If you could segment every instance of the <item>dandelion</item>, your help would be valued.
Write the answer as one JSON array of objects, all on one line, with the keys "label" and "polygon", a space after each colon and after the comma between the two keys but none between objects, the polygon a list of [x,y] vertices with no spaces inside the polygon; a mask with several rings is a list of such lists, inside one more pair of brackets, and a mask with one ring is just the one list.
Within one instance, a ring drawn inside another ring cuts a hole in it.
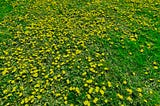
[{"label": "dandelion", "polygon": [[141,53],[144,52],[144,49],[141,49],[140,51]]},{"label": "dandelion", "polygon": [[153,65],[157,65],[157,62],[155,61],[154,60]]},{"label": "dandelion", "polygon": [[94,89],[94,88],[91,87],[88,92],[89,92],[90,95],[93,91]]},{"label": "dandelion", "polygon": [[40,84],[37,84],[34,86],[35,88],[40,87]]},{"label": "dandelion", "polygon": [[70,83],[69,79],[66,80],[67,84],[71,84]]},{"label": "dandelion", "polygon": [[90,68],[90,71],[94,73],[96,73],[95,69],[94,68]]},{"label": "dandelion", "polygon": [[108,99],[105,99],[104,102],[107,103],[108,103]]},{"label": "dandelion", "polygon": [[74,106],[74,104],[70,104],[70,106]]},{"label": "dandelion", "polygon": [[4,91],[3,89],[3,93],[6,94],[9,92],[6,88]]},{"label": "dandelion", "polygon": [[59,93],[56,93],[55,96],[58,97],[62,94]]},{"label": "dandelion", "polygon": [[133,101],[131,97],[129,95],[126,100],[131,101],[129,102]]},{"label": "dandelion", "polygon": [[25,102],[24,99],[22,99],[21,102],[22,106]]},{"label": "dandelion", "polygon": [[101,95],[104,95],[104,92],[101,88],[100,91]]},{"label": "dandelion", "polygon": [[87,83],[83,85],[86,87],[89,85]]},{"label": "dandelion", "polygon": [[95,90],[98,94],[100,88],[97,86],[96,86]]},{"label": "dandelion", "polygon": [[139,92],[142,92],[142,89],[140,88],[135,89]]},{"label": "dandelion", "polygon": [[5,69],[6,70],[2,71],[2,75],[6,75],[9,71]]},{"label": "dandelion", "polygon": [[64,104],[67,104],[68,102],[69,101],[64,101]]},{"label": "dandelion", "polygon": [[29,98],[25,97],[27,98],[24,98],[24,102],[27,103],[29,102]]},{"label": "dandelion", "polygon": [[142,97],[143,96],[142,93],[138,93],[139,97]]},{"label": "dandelion", "polygon": [[78,94],[80,93],[80,91],[78,87],[75,88],[75,89]]},{"label": "dandelion", "polygon": [[38,77],[38,73],[35,73],[31,75],[34,77]]},{"label": "dandelion", "polygon": [[105,67],[104,70],[107,71],[110,69],[107,67]]},{"label": "dandelion", "polygon": [[119,99],[123,99],[123,95],[122,95],[118,93],[117,95]]},{"label": "dandelion", "polygon": [[94,80],[90,79],[85,82],[89,83],[92,83],[93,81]]},{"label": "dandelion", "polygon": [[82,76],[86,76],[87,72],[83,72],[82,75]]},{"label": "dandelion", "polygon": [[158,66],[153,66],[153,68],[157,70],[158,68]]},{"label": "dandelion", "polygon": [[145,98],[144,101],[145,102],[147,103],[148,102]]},{"label": "dandelion", "polygon": [[76,54],[79,54],[83,51],[80,50],[76,50]]},{"label": "dandelion", "polygon": [[43,97],[40,95],[38,95],[37,98],[40,99]]},{"label": "dandelion", "polygon": [[93,103],[95,103],[96,104],[99,99],[98,98],[94,98]]},{"label": "dandelion", "polygon": [[125,81],[124,79],[123,84],[125,84],[126,86],[127,83],[126,79]]},{"label": "dandelion", "polygon": [[63,69],[62,74],[66,74],[66,71],[64,70]]},{"label": "dandelion", "polygon": [[107,82],[108,86],[108,87],[112,87],[112,85],[110,81]]},{"label": "dandelion", "polygon": [[83,102],[85,106],[90,106],[90,102],[87,100]]},{"label": "dandelion", "polygon": [[126,91],[130,94],[132,94],[133,90],[132,92],[132,89],[127,88]]},{"label": "dandelion", "polygon": [[151,94],[153,94],[153,91],[151,90],[148,92]]},{"label": "dandelion", "polygon": [[87,98],[90,99],[91,99],[91,98],[90,94],[87,94]]}]

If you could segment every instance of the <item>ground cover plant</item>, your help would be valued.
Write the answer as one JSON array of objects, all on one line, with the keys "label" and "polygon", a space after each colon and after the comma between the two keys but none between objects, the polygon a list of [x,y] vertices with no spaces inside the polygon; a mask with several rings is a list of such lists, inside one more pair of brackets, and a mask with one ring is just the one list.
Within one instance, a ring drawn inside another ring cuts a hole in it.
[{"label": "ground cover plant", "polygon": [[159,0],[1,0],[0,7],[0,60],[0,105],[5,106],[159,106],[160,104],[160,31],[160,4]]}]

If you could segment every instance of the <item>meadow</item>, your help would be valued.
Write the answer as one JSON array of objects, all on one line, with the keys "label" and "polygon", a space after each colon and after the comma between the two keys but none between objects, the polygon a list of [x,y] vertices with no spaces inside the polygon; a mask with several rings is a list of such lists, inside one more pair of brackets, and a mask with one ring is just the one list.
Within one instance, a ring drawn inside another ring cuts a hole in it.
[{"label": "meadow", "polygon": [[160,0],[0,0],[0,106],[160,106]]}]

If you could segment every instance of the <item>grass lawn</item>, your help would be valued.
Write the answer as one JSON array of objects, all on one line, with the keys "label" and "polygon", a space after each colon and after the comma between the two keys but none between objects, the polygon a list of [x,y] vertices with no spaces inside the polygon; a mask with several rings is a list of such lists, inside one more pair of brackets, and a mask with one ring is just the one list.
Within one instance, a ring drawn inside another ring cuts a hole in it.
[{"label": "grass lawn", "polygon": [[0,106],[160,106],[160,0],[75,0],[0,0]]}]

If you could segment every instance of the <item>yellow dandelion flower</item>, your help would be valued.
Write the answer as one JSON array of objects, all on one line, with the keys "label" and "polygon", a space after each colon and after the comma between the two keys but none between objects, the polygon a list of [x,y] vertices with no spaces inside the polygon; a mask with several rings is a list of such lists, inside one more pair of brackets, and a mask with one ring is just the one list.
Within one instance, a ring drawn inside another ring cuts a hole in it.
[{"label": "yellow dandelion flower", "polygon": [[90,99],[91,99],[91,98],[90,94],[87,94],[87,98]]},{"label": "yellow dandelion flower", "polygon": [[19,93],[19,97],[21,97],[23,94],[24,93]]},{"label": "yellow dandelion flower", "polygon": [[25,102],[23,98],[21,101],[21,104],[24,104]]},{"label": "yellow dandelion flower", "polygon": [[86,87],[89,85],[86,83],[83,85]]},{"label": "yellow dandelion flower", "polygon": [[38,77],[38,73],[35,73],[31,75],[34,77]]},{"label": "yellow dandelion flower", "polygon": [[55,92],[53,89],[52,91],[53,95]]},{"label": "yellow dandelion flower", "polygon": [[40,95],[38,95],[37,98],[40,99],[43,97]]},{"label": "yellow dandelion flower", "polygon": [[100,88],[97,86],[96,86],[95,90],[98,94]]},{"label": "yellow dandelion flower", "polygon": [[129,52],[129,55],[132,55],[132,52]]},{"label": "yellow dandelion flower", "polygon": [[153,68],[157,70],[158,68],[158,66],[154,66]]},{"label": "yellow dandelion flower", "polygon": [[40,84],[37,84],[33,87],[40,87]]},{"label": "yellow dandelion flower", "polygon": [[105,99],[104,102],[107,103],[108,103],[108,99]]},{"label": "yellow dandelion flower", "polygon": [[12,92],[15,92],[17,88],[18,87],[13,87]]},{"label": "yellow dandelion flower", "polygon": [[123,95],[122,95],[118,93],[117,95],[119,99],[123,99]]},{"label": "yellow dandelion flower", "polygon": [[145,102],[147,103],[148,102],[145,98],[144,101]]},{"label": "yellow dandelion flower", "polygon": [[142,97],[143,96],[142,93],[139,93],[139,97]]},{"label": "yellow dandelion flower", "polygon": [[104,70],[107,71],[110,69],[107,67],[105,67]]},{"label": "yellow dandelion flower", "polygon": [[78,94],[80,93],[80,91],[78,87],[75,88],[77,89],[75,89]]},{"label": "yellow dandelion flower", "polygon": [[153,91],[151,90],[148,92],[151,94],[153,94]]},{"label": "yellow dandelion flower", "polygon": [[83,51],[80,50],[76,50],[76,54],[79,54]]},{"label": "yellow dandelion flower", "polygon": [[64,101],[64,104],[67,104],[68,102],[69,101]]},{"label": "yellow dandelion flower", "polygon": [[123,84],[125,84],[126,86],[127,83],[126,79],[125,81],[124,79]]},{"label": "yellow dandelion flower", "polygon": [[104,92],[101,88],[100,91],[101,95],[104,95]]},{"label": "yellow dandelion flower", "polygon": [[135,89],[139,92],[142,92],[142,89],[140,88]]},{"label": "yellow dandelion flower", "polygon": [[46,75],[43,77],[47,79],[49,76],[50,75]]},{"label": "yellow dandelion flower", "polygon": [[90,68],[90,71],[94,73],[96,73],[95,69],[94,68]]},{"label": "yellow dandelion flower", "polygon": [[143,73],[147,75],[148,75],[148,72]]},{"label": "yellow dandelion flower", "polygon": [[64,96],[64,100],[67,100],[67,96]]},{"label": "yellow dandelion flower", "polygon": [[66,80],[67,84],[71,84],[70,83],[69,79]]},{"label": "yellow dandelion flower", "polygon": [[132,92],[132,89],[127,88],[126,91],[130,94],[132,94],[133,90]]},{"label": "yellow dandelion flower", "polygon": [[29,106],[29,104],[25,104],[25,106]]},{"label": "yellow dandelion flower", "polygon": [[66,74],[66,71],[64,70],[62,70],[62,74]]},{"label": "yellow dandelion flower", "polygon": [[131,102],[132,100],[133,99],[129,96],[125,99]]},{"label": "yellow dandelion flower", "polygon": [[154,61],[153,64],[156,65],[157,65],[157,62]]},{"label": "yellow dandelion flower", "polygon": [[3,89],[3,93],[6,94],[9,92],[6,88],[4,91]]},{"label": "yellow dandelion flower", "polygon": [[74,104],[70,104],[70,106],[74,106]]},{"label": "yellow dandelion flower", "polygon": [[87,59],[89,62],[93,60],[91,59],[93,58],[89,57]]},{"label": "yellow dandelion flower", "polygon": [[144,49],[141,49],[140,51],[141,53],[144,52]]},{"label": "yellow dandelion flower", "polygon": [[100,100],[96,97],[95,99],[94,97],[93,103],[97,103],[98,100]]},{"label": "yellow dandelion flower", "polygon": [[88,73],[86,72],[84,72],[83,71],[82,76],[84,76]]},{"label": "yellow dandelion flower", "polygon": [[107,82],[108,86],[108,87],[112,87],[112,85],[110,81]]},{"label": "yellow dandelion flower", "polygon": [[85,106],[90,106],[90,102],[87,100],[83,102]]},{"label": "yellow dandelion flower", "polygon": [[58,93],[55,93],[57,94],[54,96],[58,97],[62,94]]},{"label": "yellow dandelion flower", "polygon": [[131,73],[135,76],[137,74],[134,72]]},{"label": "yellow dandelion flower", "polygon": [[73,87],[70,87],[69,90],[72,91],[73,89]]},{"label": "yellow dandelion flower", "polygon": [[57,76],[52,77],[55,79],[53,80],[57,80]]},{"label": "yellow dandelion flower", "polygon": [[34,90],[32,93],[33,95],[37,93],[35,92]]},{"label": "yellow dandelion flower", "polygon": [[90,79],[85,82],[89,83],[92,83],[93,81],[94,80]]},{"label": "yellow dandelion flower", "polygon": [[28,103],[29,102],[29,98],[25,97],[27,98],[24,98],[25,103]]},{"label": "yellow dandelion flower", "polygon": [[91,87],[88,92],[91,94],[93,92],[94,88]]}]

